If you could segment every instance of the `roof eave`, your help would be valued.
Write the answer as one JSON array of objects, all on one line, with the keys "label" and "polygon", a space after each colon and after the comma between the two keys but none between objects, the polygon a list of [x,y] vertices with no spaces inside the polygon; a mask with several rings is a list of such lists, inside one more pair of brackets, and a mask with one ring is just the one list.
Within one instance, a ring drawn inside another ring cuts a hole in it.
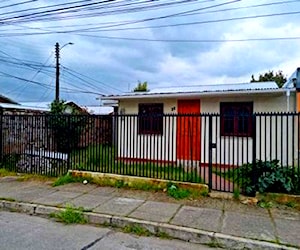
[{"label": "roof eave", "polygon": [[200,92],[178,93],[158,93],[152,94],[130,95],[108,96],[107,96],[100,98],[103,100],[114,100],[135,99],[139,99],[164,98],[174,98],[193,97],[197,97],[218,96],[226,96],[244,95],[263,94],[277,94],[284,93],[288,91],[293,92],[295,91],[295,88],[291,89],[285,89],[279,88],[281,89],[276,89],[254,90],[224,91],[204,92]]}]

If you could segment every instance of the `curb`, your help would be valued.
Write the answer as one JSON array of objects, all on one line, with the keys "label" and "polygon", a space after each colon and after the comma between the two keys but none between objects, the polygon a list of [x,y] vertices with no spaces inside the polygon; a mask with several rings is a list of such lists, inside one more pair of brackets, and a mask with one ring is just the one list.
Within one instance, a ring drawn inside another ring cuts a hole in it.
[{"label": "curb", "polygon": [[[257,249],[276,250],[280,249],[285,250],[296,250],[297,248],[278,244],[274,243],[250,239],[227,235],[220,233],[204,231],[204,230],[190,228],[163,223],[155,222],[131,218],[97,213],[89,212],[84,212],[89,224],[100,225],[122,228],[129,226],[137,225],[147,230],[154,235],[158,235],[163,233],[173,238],[198,244],[211,245],[228,249]],[[7,211],[19,212],[42,217],[47,217],[52,213],[56,213],[65,209],[51,206],[20,202],[0,200],[0,209]]]}]

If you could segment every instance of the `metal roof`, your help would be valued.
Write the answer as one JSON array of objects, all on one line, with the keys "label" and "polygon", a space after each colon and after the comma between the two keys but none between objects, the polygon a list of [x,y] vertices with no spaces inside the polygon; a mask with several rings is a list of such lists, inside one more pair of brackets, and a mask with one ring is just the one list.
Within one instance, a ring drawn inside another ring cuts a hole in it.
[{"label": "metal roof", "polygon": [[36,111],[50,111],[48,107],[48,109],[37,107],[33,107],[24,105],[12,104],[4,103],[0,103],[0,108],[5,109],[21,110]]},{"label": "metal roof", "polygon": [[107,115],[113,113],[114,110],[113,107],[103,106],[85,106],[84,108],[86,109],[88,113],[96,115]]},{"label": "metal roof", "polygon": [[295,78],[297,82],[298,81],[300,80],[298,77],[300,69],[300,68],[297,68],[291,75],[288,79],[286,83],[281,87],[284,88],[294,88],[295,86],[294,80]]},{"label": "metal roof", "polygon": [[0,98],[2,98],[5,102],[6,103],[14,104],[18,104],[18,103],[9,98],[5,96],[0,94]]},{"label": "metal roof", "polygon": [[221,94],[223,95],[228,94],[232,95],[256,93],[273,93],[284,92],[285,90],[280,89],[275,82],[252,82],[250,83],[227,84],[209,85],[196,85],[188,86],[172,87],[158,88],[145,92],[134,92],[124,93],[120,95],[113,95],[102,97],[102,100],[107,100],[130,99],[150,97],[177,97],[184,96],[209,95],[211,96]]}]

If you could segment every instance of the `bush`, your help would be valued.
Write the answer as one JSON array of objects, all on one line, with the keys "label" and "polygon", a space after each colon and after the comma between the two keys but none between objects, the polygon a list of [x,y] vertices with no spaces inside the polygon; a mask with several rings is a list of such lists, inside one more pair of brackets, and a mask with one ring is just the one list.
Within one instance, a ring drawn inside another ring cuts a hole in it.
[{"label": "bush", "polygon": [[294,167],[286,166],[287,167],[279,165],[279,160],[266,161],[257,160],[254,168],[252,163],[245,164],[240,167],[237,171],[235,177],[240,184],[243,190],[248,194],[253,194],[258,191],[261,193],[268,192],[296,193],[300,193],[300,180],[299,176],[296,172]]},{"label": "bush", "polygon": [[67,104],[62,100],[58,101],[56,100],[51,103],[51,112],[49,116],[47,116],[47,121],[49,126],[52,130],[53,134],[55,138],[57,149],[59,152],[68,153],[73,149],[77,149],[79,144],[81,135],[87,124],[88,118],[86,115],[78,113],[73,108],[71,114],[66,114]]}]

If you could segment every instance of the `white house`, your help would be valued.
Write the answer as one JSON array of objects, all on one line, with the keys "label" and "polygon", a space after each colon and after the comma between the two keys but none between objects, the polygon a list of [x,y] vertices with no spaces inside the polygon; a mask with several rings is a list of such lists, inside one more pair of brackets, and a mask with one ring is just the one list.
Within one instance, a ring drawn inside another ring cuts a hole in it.
[{"label": "white house", "polygon": [[[283,88],[279,88],[275,82],[254,82],[250,83],[188,86],[155,89],[145,92],[133,92],[102,97],[103,100],[111,100],[118,101],[120,116],[116,116],[117,138],[117,158],[129,161],[143,161],[170,162],[187,166],[193,166],[204,165],[210,163],[225,166],[237,166],[247,162],[251,162],[253,158],[265,160],[279,159],[282,164],[289,165],[295,164],[298,159],[299,138],[298,117],[294,115],[266,114],[270,113],[297,112],[296,87],[297,70],[293,77],[285,84]],[[254,122],[253,114],[257,114]]]}]

